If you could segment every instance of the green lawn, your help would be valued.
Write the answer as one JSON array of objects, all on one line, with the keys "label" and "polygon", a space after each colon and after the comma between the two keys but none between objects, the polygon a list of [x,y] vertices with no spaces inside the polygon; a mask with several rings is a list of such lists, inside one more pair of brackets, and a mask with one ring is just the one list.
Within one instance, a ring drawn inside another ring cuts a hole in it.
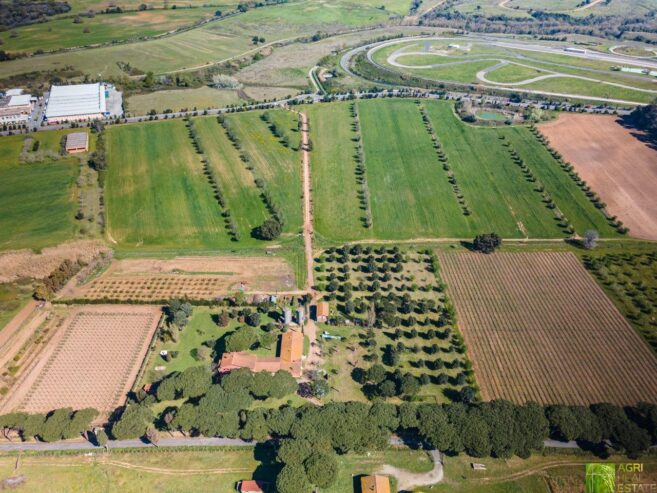
[{"label": "green lawn", "polygon": [[373,219],[373,230],[376,237],[389,239],[416,238],[428,236],[450,236],[469,229],[445,174],[440,166],[429,136],[423,125],[418,107],[412,100],[362,100],[358,104]]},{"label": "green lawn", "polygon": [[264,180],[267,189],[271,194],[276,204],[282,210],[285,221],[283,233],[298,234],[302,226],[302,214],[301,155],[296,151],[299,141],[299,135],[297,129],[297,114],[280,110],[270,110],[268,113],[279,128],[283,128],[285,132],[290,138],[291,144],[289,148],[284,146],[272,133],[268,128],[268,124],[261,119],[262,111],[238,113],[227,117],[229,121],[242,143],[242,151],[248,155],[258,177]]},{"label": "green lawn", "polygon": [[540,76],[549,74],[540,70],[514,64],[509,64],[487,74],[486,78],[492,81],[506,83],[513,83],[520,82]]},{"label": "green lawn", "polygon": [[[77,158],[68,158],[54,159],[44,153],[43,158],[33,163],[20,163],[20,156],[25,136],[12,136],[0,138],[0,250],[27,248],[37,249],[54,245],[75,237],[78,227],[74,218],[77,207],[76,203],[77,195],[75,182],[79,171],[79,162]],[[35,137],[41,144],[39,152],[59,153],[59,141],[65,132],[56,131],[39,134]]]},{"label": "green lawn", "polygon": [[355,144],[352,140],[357,134],[352,130],[353,120],[349,112],[349,105],[341,103],[312,105],[305,109],[309,117],[313,147],[311,154],[314,212],[314,226],[317,233],[327,239],[338,241],[352,240],[369,236],[370,232],[364,227],[362,219],[364,212],[361,208],[358,196],[359,188],[356,175]]},{"label": "green lawn", "polygon": [[229,247],[231,243],[226,232],[219,207],[203,169],[199,156],[194,150],[183,120],[177,120],[112,127],[107,129],[108,174],[106,182],[107,230],[108,239],[122,249],[141,250],[192,249],[209,250]]}]

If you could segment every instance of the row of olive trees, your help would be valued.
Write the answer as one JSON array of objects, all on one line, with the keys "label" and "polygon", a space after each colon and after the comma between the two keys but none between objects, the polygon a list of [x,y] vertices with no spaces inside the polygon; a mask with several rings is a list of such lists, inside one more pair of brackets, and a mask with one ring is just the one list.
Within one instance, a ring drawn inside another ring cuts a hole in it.
[{"label": "row of olive trees", "polygon": [[357,181],[360,186],[358,194],[360,203],[360,208],[364,211],[365,215],[362,219],[363,226],[369,229],[373,226],[370,199],[370,193],[368,183],[365,157],[360,126],[360,122],[357,105],[354,101],[350,105],[350,114],[352,118],[352,129],[355,134],[352,140],[356,141],[355,156],[356,168],[355,172]]},{"label": "row of olive trees", "polygon": [[447,174],[448,180],[458,201],[464,215],[469,216],[471,212],[465,199],[464,195],[450,166],[449,160],[442,147],[425,107],[417,101],[425,128],[431,137],[433,146],[436,151],[439,160],[443,169]]}]

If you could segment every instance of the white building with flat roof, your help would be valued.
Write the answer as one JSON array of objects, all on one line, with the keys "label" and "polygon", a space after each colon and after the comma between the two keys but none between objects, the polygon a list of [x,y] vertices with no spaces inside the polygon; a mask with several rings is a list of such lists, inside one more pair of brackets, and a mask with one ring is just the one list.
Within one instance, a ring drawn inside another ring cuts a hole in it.
[{"label": "white building with flat roof", "polygon": [[100,119],[110,116],[108,111],[106,102],[108,89],[107,91],[105,84],[99,83],[84,84],[61,86],[52,86],[49,94],[45,116],[47,123],[58,123],[74,121],[82,121]]},{"label": "white building with flat roof", "polygon": [[34,108],[34,99],[30,94],[12,95],[0,97],[0,124],[4,125],[21,124],[27,123]]}]

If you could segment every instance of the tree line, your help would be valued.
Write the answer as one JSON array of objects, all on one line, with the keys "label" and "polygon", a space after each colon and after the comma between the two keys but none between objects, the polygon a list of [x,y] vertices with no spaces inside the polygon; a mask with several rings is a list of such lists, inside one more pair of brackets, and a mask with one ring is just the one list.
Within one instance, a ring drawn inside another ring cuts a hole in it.
[{"label": "tree line", "polygon": [[646,106],[639,106],[628,116],[628,120],[639,129],[644,130],[651,140],[657,143],[657,98],[652,103]]}]

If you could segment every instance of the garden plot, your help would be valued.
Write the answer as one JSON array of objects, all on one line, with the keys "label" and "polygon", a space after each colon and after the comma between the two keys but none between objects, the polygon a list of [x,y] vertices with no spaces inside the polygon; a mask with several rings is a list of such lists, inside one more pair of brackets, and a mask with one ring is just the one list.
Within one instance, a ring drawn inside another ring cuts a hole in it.
[{"label": "garden plot", "polygon": [[328,397],[338,400],[380,397],[387,398],[414,398],[428,402],[445,402],[454,398],[470,384],[474,383],[471,365],[466,356],[463,341],[453,322],[453,308],[445,296],[443,283],[436,277],[437,261],[431,252],[403,251],[398,247],[356,246],[326,249],[317,260],[317,288],[325,293],[324,300],[329,302],[330,312],[327,325],[320,327],[331,335],[342,339],[329,339],[320,343],[327,371],[334,391]]},{"label": "garden plot", "polygon": [[52,340],[32,367],[28,368],[16,385],[15,390],[2,405],[2,413],[17,410],[29,412],[46,412],[58,408],[71,407],[75,409],[94,408],[105,414],[122,404],[137,375],[161,316],[161,308],[149,306],[97,306],[74,307]]},{"label": "garden plot", "polygon": [[66,298],[94,300],[108,299],[122,301],[162,301],[179,298],[185,298],[197,300],[211,300],[241,290],[248,293],[292,291],[296,289],[295,275],[285,260],[279,257],[177,257],[172,259],[126,259],[114,262],[110,268],[100,277],[86,284],[77,287],[70,293],[66,294]]},{"label": "garden plot", "polygon": [[601,402],[623,405],[657,401],[657,361],[648,347],[588,274],[575,256],[569,253],[543,253],[463,254],[440,254],[440,263],[450,296],[454,299],[458,319],[471,357],[484,400],[505,399],[518,403],[533,401],[543,404],[562,404],[585,405]]}]

